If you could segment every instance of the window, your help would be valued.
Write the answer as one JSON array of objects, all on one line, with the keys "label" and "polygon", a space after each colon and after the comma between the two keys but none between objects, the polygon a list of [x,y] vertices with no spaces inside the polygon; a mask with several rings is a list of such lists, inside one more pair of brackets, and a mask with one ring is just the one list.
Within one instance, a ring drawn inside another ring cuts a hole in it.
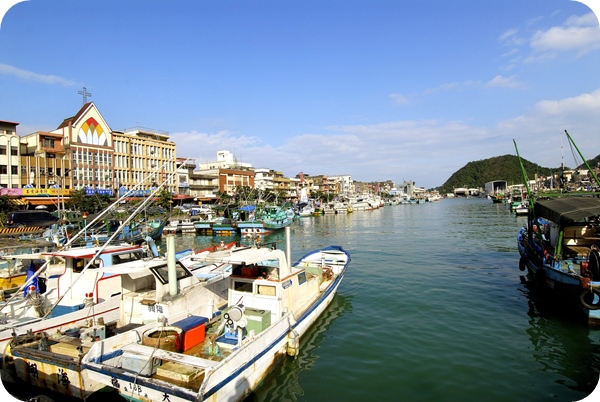
[{"label": "window", "polygon": [[136,261],[144,258],[143,252],[139,251],[134,251],[136,252],[121,253],[123,254],[113,255],[112,257],[113,261],[113,265],[119,263],[123,263],[127,262]]},{"label": "window", "polygon": [[54,148],[54,146],[55,140],[52,138],[43,138],[42,142],[42,146],[46,148]]},{"label": "window", "polygon": [[18,166],[11,166],[11,174],[13,175],[17,175],[18,173]]},{"label": "window", "polygon": [[7,147],[5,146],[0,146],[0,155],[7,155]]},{"label": "window", "polygon": [[245,292],[252,293],[252,283],[247,282],[235,281],[234,284],[234,290],[238,292]]},{"label": "window", "polygon": [[[166,264],[158,267],[153,267],[149,269],[156,275],[156,276],[163,285],[168,283],[168,269]],[[192,274],[179,263],[177,263],[176,268],[176,274],[177,280],[192,276]]]},{"label": "window", "polygon": [[11,147],[11,155],[13,156],[17,156],[18,154],[18,148],[16,147]]},{"label": "window", "polygon": [[7,165],[0,165],[0,174],[7,174],[8,172]]}]

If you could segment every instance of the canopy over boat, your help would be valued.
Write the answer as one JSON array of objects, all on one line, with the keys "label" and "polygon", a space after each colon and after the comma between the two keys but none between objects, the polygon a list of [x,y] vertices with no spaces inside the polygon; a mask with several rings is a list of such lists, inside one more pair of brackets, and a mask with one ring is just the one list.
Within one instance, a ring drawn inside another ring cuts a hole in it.
[{"label": "canopy over boat", "polygon": [[547,200],[538,200],[535,204],[534,209],[536,216],[545,218],[564,226],[577,222],[585,222],[587,218],[600,216],[600,199],[593,197],[566,197]]}]

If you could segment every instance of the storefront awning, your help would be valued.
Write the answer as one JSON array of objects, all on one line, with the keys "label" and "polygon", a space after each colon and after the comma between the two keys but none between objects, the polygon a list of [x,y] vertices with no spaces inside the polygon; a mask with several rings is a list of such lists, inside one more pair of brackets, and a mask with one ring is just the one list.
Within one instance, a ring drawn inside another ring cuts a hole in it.
[{"label": "storefront awning", "polygon": [[31,205],[37,206],[38,205],[58,205],[58,201],[57,199],[49,198],[26,198],[27,202]]}]

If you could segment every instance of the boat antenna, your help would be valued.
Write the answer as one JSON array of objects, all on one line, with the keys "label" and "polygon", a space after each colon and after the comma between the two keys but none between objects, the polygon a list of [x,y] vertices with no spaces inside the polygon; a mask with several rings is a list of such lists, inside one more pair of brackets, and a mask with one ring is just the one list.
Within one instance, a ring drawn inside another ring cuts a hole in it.
[{"label": "boat antenna", "polygon": [[517,145],[516,140],[513,139],[514,144],[523,177],[524,178],[525,186],[527,190],[530,210],[533,211],[534,203],[533,199],[533,195],[530,190],[528,178],[526,173],[520,156],[519,153]]},{"label": "boat antenna", "polygon": [[587,168],[588,170],[593,176],[595,180],[597,185],[600,186],[600,181],[597,176],[593,169],[592,170],[587,161],[583,156],[579,149],[567,131],[565,129],[565,133],[569,141],[574,147],[576,149]]}]

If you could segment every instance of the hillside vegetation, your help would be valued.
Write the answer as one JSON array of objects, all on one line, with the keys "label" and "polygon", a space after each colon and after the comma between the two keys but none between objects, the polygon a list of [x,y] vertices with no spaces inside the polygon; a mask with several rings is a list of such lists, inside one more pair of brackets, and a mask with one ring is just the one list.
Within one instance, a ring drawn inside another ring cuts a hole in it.
[{"label": "hillside vegetation", "polygon": [[[478,161],[470,162],[450,176],[450,177],[438,190],[442,193],[451,193],[456,188],[464,187],[467,188],[484,188],[486,182],[498,180],[505,180],[508,185],[519,184],[524,183],[523,175],[519,163],[519,158],[515,155],[504,155]],[[556,174],[560,171],[560,167],[552,168],[542,167],[525,159],[521,159],[529,181],[535,179],[535,175],[548,176],[552,174]],[[600,154],[593,159],[588,161],[591,167],[597,166],[600,161]],[[579,167],[585,168],[585,163]]]}]

